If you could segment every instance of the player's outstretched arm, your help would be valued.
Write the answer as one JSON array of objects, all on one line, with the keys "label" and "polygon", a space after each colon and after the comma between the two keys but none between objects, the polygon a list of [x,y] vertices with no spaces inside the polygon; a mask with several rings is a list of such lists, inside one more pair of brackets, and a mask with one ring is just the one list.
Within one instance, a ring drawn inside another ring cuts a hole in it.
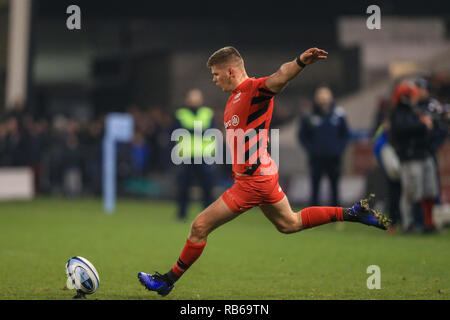
[{"label": "player's outstretched arm", "polygon": [[[277,72],[268,77],[266,81],[266,85],[268,89],[275,93],[279,93],[284,89],[288,82],[296,76],[305,68],[299,65],[297,58],[292,61],[285,63],[279,68]],[[319,60],[326,59],[328,54],[329,53],[324,50],[316,48],[310,48],[302,53],[298,58],[299,58],[301,64],[308,65],[313,63]]]}]

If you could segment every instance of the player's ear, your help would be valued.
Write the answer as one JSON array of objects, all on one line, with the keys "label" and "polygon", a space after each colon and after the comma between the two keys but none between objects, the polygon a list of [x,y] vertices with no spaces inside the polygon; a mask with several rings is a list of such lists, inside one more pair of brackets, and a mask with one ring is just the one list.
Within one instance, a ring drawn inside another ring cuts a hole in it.
[{"label": "player's ear", "polygon": [[229,66],[227,70],[229,77],[230,77],[234,75],[234,70],[231,66],[230,67]]}]

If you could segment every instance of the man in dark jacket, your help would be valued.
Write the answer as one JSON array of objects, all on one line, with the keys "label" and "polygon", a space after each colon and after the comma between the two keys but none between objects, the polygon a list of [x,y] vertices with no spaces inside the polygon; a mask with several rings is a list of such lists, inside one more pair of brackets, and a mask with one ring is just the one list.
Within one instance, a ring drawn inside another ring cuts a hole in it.
[{"label": "man in dark jacket", "polygon": [[300,142],[304,147],[308,153],[311,176],[311,206],[318,205],[319,189],[321,177],[325,174],[329,177],[331,189],[332,206],[337,206],[339,202],[338,184],[341,172],[341,158],[350,137],[350,133],[345,116],[344,109],[336,105],[333,99],[333,95],[329,87],[325,86],[321,86],[316,89],[315,93],[313,111],[312,113],[301,118],[300,128],[298,137]]},{"label": "man in dark jacket", "polygon": [[414,212],[421,212],[421,202],[428,199],[435,199],[438,193],[438,185],[436,173],[436,166],[429,148],[430,136],[433,128],[433,124],[431,118],[425,114],[416,106],[419,95],[418,87],[412,83],[404,82],[398,85],[395,89],[393,99],[393,104],[395,107],[390,117],[392,138],[392,144],[400,160],[400,176],[402,188],[401,204],[402,224],[403,230],[406,232],[413,230],[415,221],[417,227],[421,228],[425,221],[425,229],[433,229],[433,224],[431,219],[431,215],[423,221],[423,211],[419,217],[421,219],[414,219]]},{"label": "man in dark jacket", "polygon": [[429,152],[435,164],[435,176],[437,177],[438,185],[438,193],[436,199],[422,199],[421,204],[424,216],[426,231],[434,231],[435,228],[432,213],[433,208],[435,203],[440,201],[439,165],[437,153],[439,149],[446,140],[448,133],[448,122],[445,117],[445,112],[444,108],[440,102],[432,97],[430,93],[430,83],[424,78],[418,78],[415,83],[418,88],[418,101],[417,106],[420,112],[430,117],[433,123],[433,127],[428,136],[428,142],[427,144]]}]

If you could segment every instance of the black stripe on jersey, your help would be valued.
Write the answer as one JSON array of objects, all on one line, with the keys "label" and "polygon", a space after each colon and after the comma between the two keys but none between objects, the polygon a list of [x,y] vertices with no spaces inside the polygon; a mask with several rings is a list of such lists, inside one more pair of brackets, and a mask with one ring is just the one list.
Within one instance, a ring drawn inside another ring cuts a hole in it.
[{"label": "black stripe on jersey", "polygon": [[269,105],[269,103],[266,103],[265,106],[249,115],[247,121],[247,125],[255,120],[264,114],[265,114],[268,109]]},{"label": "black stripe on jersey", "polygon": [[266,121],[265,121],[258,126],[253,129],[255,130],[258,135],[259,131],[260,130],[261,130],[265,128]]},{"label": "black stripe on jersey", "polygon": [[244,174],[253,175],[255,171],[256,171],[261,164],[259,157],[258,156],[257,162],[250,167],[252,168],[247,169],[244,173]]},{"label": "black stripe on jersey", "polygon": [[251,106],[252,105],[268,100],[272,99],[272,96],[260,95],[262,96],[257,96],[252,98],[251,102]]},{"label": "black stripe on jersey", "polygon": [[[259,150],[260,146],[262,146],[264,137],[260,137],[262,138],[256,143],[252,146],[247,149],[244,156],[244,161],[247,162],[252,155]],[[251,153],[250,155],[250,152],[251,149],[253,149]],[[248,140],[249,139],[246,139],[246,143]],[[258,158],[259,160],[259,157]]]},{"label": "black stripe on jersey", "polygon": [[275,95],[275,93],[274,93],[269,90],[262,88],[258,88],[259,91],[267,94]]}]

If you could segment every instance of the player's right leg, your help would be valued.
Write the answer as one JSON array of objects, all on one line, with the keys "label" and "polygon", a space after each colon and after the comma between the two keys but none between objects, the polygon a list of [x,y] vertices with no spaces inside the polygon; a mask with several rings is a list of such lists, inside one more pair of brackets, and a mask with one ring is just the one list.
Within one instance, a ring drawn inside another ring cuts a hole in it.
[{"label": "player's right leg", "polygon": [[155,272],[155,274],[148,274],[141,271],[138,275],[138,279],[148,290],[155,291],[162,296],[166,296],[173,288],[175,283],[184,273],[200,256],[206,244],[208,235],[215,229],[225,223],[237,217],[241,212],[233,212],[227,205],[221,197],[220,197],[198,215],[192,223],[187,241],[178,259],[172,268],[164,275]]}]

